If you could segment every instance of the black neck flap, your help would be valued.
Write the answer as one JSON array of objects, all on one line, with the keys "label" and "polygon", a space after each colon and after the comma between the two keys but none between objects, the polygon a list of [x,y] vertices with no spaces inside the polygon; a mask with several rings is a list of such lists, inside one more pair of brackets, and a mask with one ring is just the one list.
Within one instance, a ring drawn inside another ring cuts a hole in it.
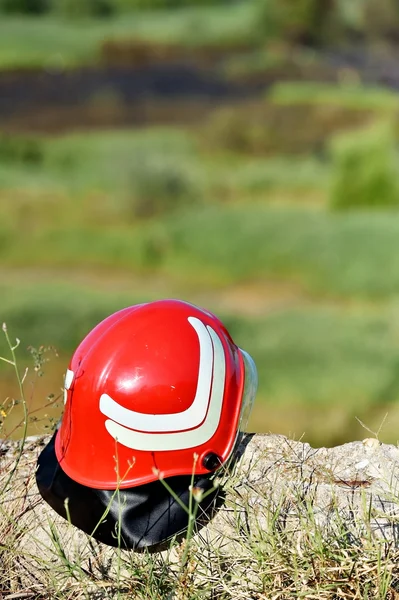
[{"label": "black neck flap", "polygon": [[[167,547],[169,540],[174,537],[183,537],[188,525],[188,514],[171,495],[160,481],[117,491],[94,489],[80,484],[71,479],[61,468],[55,454],[55,434],[39,456],[36,479],[41,496],[56,512],[74,525],[99,541],[111,546],[140,551],[147,550],[152,552],[159,551]],[[210,493],[199,503],[197,525],[202,526],[208,522],[216,509],[223,501],[223,497],[213,486],[211,474],[207,476],[198,476],[194,478],[194,486]],[[179,499],[187,506],[189,504],[191,476],[168,477],[167,482]]]}]

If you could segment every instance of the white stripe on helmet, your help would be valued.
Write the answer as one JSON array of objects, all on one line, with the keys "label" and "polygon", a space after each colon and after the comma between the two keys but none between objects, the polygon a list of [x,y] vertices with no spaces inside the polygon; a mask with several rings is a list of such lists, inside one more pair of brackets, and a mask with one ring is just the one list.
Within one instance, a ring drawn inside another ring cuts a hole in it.
[{"label": "white stripe on helmet", "polygon": [[213,349],[211,338],[206,326],[198,319],[190,316],[188,320],[198,335],[200,350],[199,370],[197,388],[194,400],[189,408],[179,413],[165,414],[150,414],[140,413],[126,408],[119,404],[108,395],[103,393],[100,398],[100,411],[107,417],[120,424],[129,428],[145,432],[160,432],[181,431],[197,427],[205,418],[208,408],[212,383]]},{"label": "white stripe on helmet", "polygon": [[[145,451],[163,451],[185,449],[195,447],[206,443],[215,433],[219,424],[223,402],[226,370],[224,350],[220,339],[214,330],[209,325],[206,329],[210,336],[213,350],[213,367],[211,375],[211,391],[208,411],[203,422],[187,432],[187,430],[191,425],[185,419],[184,424],[185,431],[176,431],[176,418],[187,413],[189,409],[180,413],[169,415],[155,415],[162,421],[167,417],[172,417],[171,428],[162,433],[147,433],[130,429],[112,420],[105,421],[105,427],[111,436],[120,443],[128,448]],[[154,416],[141,413],[134,413],[145,419]],[[189,319],[193,326],[194,317]],[[201,322],[195,319],[196,324],[201,323],[205,327]],[[202,407],[203,399],[200,400]]]}]

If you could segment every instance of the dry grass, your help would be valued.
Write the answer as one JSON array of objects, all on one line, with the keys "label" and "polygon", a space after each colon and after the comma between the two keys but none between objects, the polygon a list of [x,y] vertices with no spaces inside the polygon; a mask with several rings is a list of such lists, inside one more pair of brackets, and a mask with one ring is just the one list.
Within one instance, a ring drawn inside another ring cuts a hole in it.
[{"label": "dry grass", "polygon": [[[0,600],[37,599],[72,600],[89,599],[188,600],[217,599],[291,600],[296,598],[337,600],[362,599],[393,600],[399,598],[398,497],[399,479],[397,449],[392,446],[381,446],[375,438],[371,444],[353,443],[351,458],[356,464],[362,454],[382,447],[381,456],[387,456],[386,473],[378,484],[368,475],[343,478],[342,467],[335,451],[313,450],[309,445],[290,441],[280,436],[246,436],[241,447],[242,460],[220,476],[219,485],[225,500],[209,524],[181,542],[173,540],[166,552],[155,554],[138,554],[102,545],[57,516],[42,501],[34,483],[37,456],[46,440],[42,438],[23,438],[18,442],[0,440]],[[11,361],[21,390],[21,401],[25,404],[23,380],[16,365],[14,350],[10,343]],[[195,513],[196,505],[193,497],[191,514]]]},{"label": "dry grass", "polygon": [[[266,477],[263,488],[255,482],[260,466],[250,462],[250,470],[236,468],[223,483],[227,501],[212,523],[189,540],[171,543],[170,549],[161,554],[139,554],[106,547],[92,540],[56,516],[41,501],[35,488],[34,477],[36,458],[44,441],[30,439],[26,444],[17,470],[2,496],[0,530],[0,596],[2,600],[22,598],[69,599],[132,598],[143,599],[270,599],[279,600],[296,598],[319,599],[399,599],[399,551],[395,535],[397,517],[391,516],[390,534],[384,536],[376,535],[372,525],[375,515],[365,493],[351,515],[332,502],[325,520],[320,520],[320,510],[313,492],[307,493],[307,475],[289,487]],[[2,442],[1,483],[6,479],[20,452],[17,443]],[[298,477],[305,462],[292,465],[292,456],[287,453],[283,469]],[[313,471],[321,482],[328,475]],[[391,502],[397,502],[396,491],[391,498]]]}]

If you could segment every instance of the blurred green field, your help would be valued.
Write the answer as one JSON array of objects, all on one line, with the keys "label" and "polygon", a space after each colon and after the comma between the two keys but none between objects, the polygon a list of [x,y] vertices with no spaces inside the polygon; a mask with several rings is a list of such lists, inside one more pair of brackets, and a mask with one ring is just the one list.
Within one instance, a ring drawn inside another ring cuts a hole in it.
[{"label": "blurred green field", "polygon": [[[261,72],[280,66],[288,67],[284,46],[294,46],[294,63],[300,70],[317,65],[317,51],[321,49],[358,47],[359,43],[366,46],[374,44],[382,50],[396,43],[399,14],[395,0],[368,0],[351,3],[340,2],[328,3],[315,0],[245,0],[0,0],[0,70],[39,68],[54,71],[94,62],[104,57],[104,43],[143,43],[159,45],[157,55],[164,45],[186,48],[211,46],[215,47],[232,46],[232,58],[225,64],[226,72],[237,75]],[[240,57],[239,46],[245,46],[249,52]]]},{"label": "blurred green field", "polygon": [[107,41],[133,39],[164,44],[176,44],[186,46],[202,44],[221,44],[233,42],[238,43],[251,41],[256,4],[252,0],[247,3],[232,3],[226,11],[226,6],[189,6],[177,11],[166,9],[123,12],[109,19],[101,19],[90,17],[81,19],[69,18],[58,13],[41,16],[40,18],[24,15],[14,15],[0,16],[0,69],[13,69],[23,67],[37,67],[54,70],[90,63],[100,58],[102,44]]},{"label": "blurred green field", "polygon": [[[179,297],[211,309],[225,321],[235,340],[253,355],[259,368],[260,387],[250,428],[301,437],[315,444],[327,445],[371,435],[355,417],[375,432],[381,427],[380,439],[395,442],[399,391],[399,229],[396,142],[384,125],[379,125],[381,110],[372,128],[367,124],[349,135],[349,146],[338,132],[325,141],[326,153],[306,151],[295,153],[233,151],[224,148],[224,130],[218,143],[211,145],[206,128],[147,128],[141,130],[94,132],[49,138],[3,136],[0,140],[0,263],[1,321],[6,321],[11,335],[21,339],[21,369],[30,364],[27,382],[32,410],[61,395],[62,379],[70,353],[89,329],[109,313],[132,303],[163,297]],[[59,356],[47,351],[43,377],[37,378],[28,346],[38,347],[55,346]],[[1,365],[3,398],[17,395],[9,367]],[[42,431],[44,413],[56,418],[61,407],[33,413],[32,432]],[[4,404],[7,431],[12,431],[20,418],[19,408]],[[335,195],[353,186],[348,203],[337,204]],[[387,190],[367,205],[367,189]],[[382,151],[396,167],[388,172],[379,159]],[[2,339],[0,355],[8,351]],[[397,98],[389,94],[389,107]],[[337,91],[330,102],[337,103]]]},{"label": "blurred green field", "polygon": [[399,14],[395,0],[368,0],[350,3],[344,2],[327,3],[314,0],[245,0],[0,0],[0,68],[5,69],[38,67],[53,70],[89,63],[99,58],[104,42],[145,41],[150,43],[189,46],[197,46],[233,44],[238,47],[242,44],[254,49],[254,56],[233,56],[232,71],[244,73],[267,69],[276,65],[276,57],[282,54],[275,47],[274,52],[265,51],[264,44],[291,45],[310,47],[310,52],[301,53],[301,48],[296,48],[307,63],[314,61],[314,49],[376,44],[382,48],[396,42]]},{"label": "blurred green field", "polygon": [[[388,414],[381,433],[382,439],[396,440],[399,351],[399,332],[398,307],[396,302],[379,309],[362,306],[342,306],[337,303],[312,304],[308,299],[296,298],[292,290],[279,289],[279,294],[267,293],[267,284],[261,290],[253,286],[227,287],[221,293],[187,292],[161,280],[155,282],[135,281],[121,283],[108,278],[108,287],[101,280],[67,284],[56,276],[42,273],[33,284],[23,286],[15,284],[2,304],[10,333],[22,331],[22,349],[31,344],[37,348],[42,344],[50,344],[62,352],[58,357],[50,350],[44,357],[51,359],[43,366],[44,376],[40,379],[35,378],[32,359],[27,352],[21,352],[21,368],[28,364],[30,371],[27,380],[27,388],[33,409],[43,403],[50,394],[61,395],[62,375],[67,365],[68,355],[92,326],[112,311],[135,302],[169,296],[176,296],[205,306],[217,313],[225,322],[237,343],[252,353],[259,368],[260,384],[251,429],[286,433],[298,437],[302,436],[316,444],[331,444],[368,435],[356,420],[357,416],[375,432]],[[10,428],[18,421],[18,412],[14,409],[8,424]],[[31,432],[40,431],[43,424],[32,423]],[[261,295],[261,300],[253,301],[256,293]],[[107,288],[120,288],[117,293]],[[7,353],[2,343],[2,355]],[[8,383],[9,390],[15,389]]]},{"label": "blurred green field", "polygon": [[[379,86],[379,61],[386,60],[385,78],[395,83],[399,14],[393,0],[367,0],[361,3],[277,0],[216,1],[178,0],[0,0],[0,68],[6,82],[24,82],[24,73],[33,68],[55,76],[84,65],[95,66],[98,73],[121,66],[133,69],[182,63],[207,72],[219,82],[253,85],[257,92],[251,99],[209,106],[191,126],[149,126],[132,129],[89,130],[48,137],[12,131],[39,131],[22,110],[7,130],[7,114],[13,119],[13,107],[6,108],[0,139],[0,323],[6,321],[11,337],[21,339],[19,371],[29,368],[25,383],[31,416],[29,432],[41,433],[59,417],[63,377],[71,353],[85,334],[102,318],[126,305],[159,298],[178,297],[210,309],[225,321],[235,340],[256,358],[261,384],[249,429],[282,433],[323,446],[377,434],[383,442],[396,442],[399,399],[399,93]],[[22,414],[11,366],[0,362],[0,418],[7,434],[17,436]],[[94,90],[86,99],[82,118],[99,107],[114,114],[129,102],[115,92]],[[0,335],[0,356],[8,356],[5,338]],[[53,133],[57,106],[50,109]],[[181,98],[175,112],[185,108]]]}]

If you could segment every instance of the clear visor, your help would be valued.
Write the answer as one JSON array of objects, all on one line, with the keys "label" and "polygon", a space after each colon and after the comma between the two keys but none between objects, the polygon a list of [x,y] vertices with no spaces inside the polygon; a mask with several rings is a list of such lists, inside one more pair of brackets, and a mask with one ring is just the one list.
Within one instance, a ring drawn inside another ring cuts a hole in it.
[{"label": "clear visor", "polygon": [[[248,422],[254,402],[258,385],[258,377],[255,362],[249,354],[240,348],[240,351],[244,361],[244,367],[245,371],[244,376],[244,387],[240,414],[235,442],[229,457],[223,467],[228,470],[237,453],[242,438],[241,434],[246,432]],[[219,473],[218,469],[215,473]]]},{"label": "clear visor", "polygon": [[240,432],[245,432],[247,427],[249,418],[252,410],[258,386],[258,376],[255,362],[249,354],[240,348],[241,353],[244,360],[245,372],[244,386],[242,403],[238,428]]}]

